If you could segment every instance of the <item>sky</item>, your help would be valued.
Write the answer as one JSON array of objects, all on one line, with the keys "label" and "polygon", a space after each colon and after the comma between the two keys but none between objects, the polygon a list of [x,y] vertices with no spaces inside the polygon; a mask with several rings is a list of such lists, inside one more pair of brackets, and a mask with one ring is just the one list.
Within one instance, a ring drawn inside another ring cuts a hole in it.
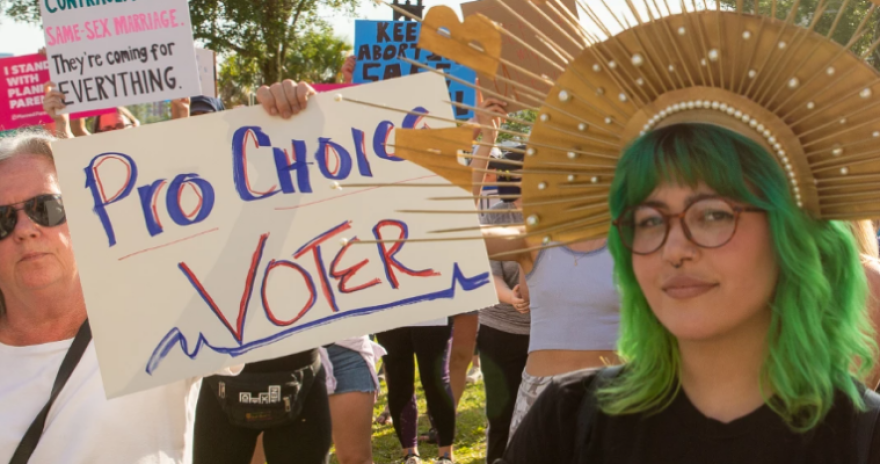
[{"label": "sky", "polygon": [[[40,47],[44,46],[45,42],[40,26],[13,22],[9,17],[0,14],[0,54],[9,53],[16,55],[22,55],[36,53]],[[367,0],[360,0],[361,5],[357,10],[354,17],[347,17],[340,15],[334,15],[332,11],[327,11],[325,17],[333,26],[336,34],[349,42],[353,41],[354,19],[392,19],[392,9],[384,5],[378,6]],[[460,13],[459,5],[463,0],[422,0],[426,8],[437,5],[447,5]]]}]

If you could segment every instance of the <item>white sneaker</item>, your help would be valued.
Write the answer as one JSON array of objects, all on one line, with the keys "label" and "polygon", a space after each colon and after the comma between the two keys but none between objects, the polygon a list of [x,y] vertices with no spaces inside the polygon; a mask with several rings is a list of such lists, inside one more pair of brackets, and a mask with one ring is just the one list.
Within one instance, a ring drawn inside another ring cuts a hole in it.
[{"label": "white sneaker", "polygon": [[474,366],[468,371],[466,378],[466,384],[476,384],[482,381],[483,375],[480,367]]},{"label": "white sneaker", "polygon": [[419,455],[410,455],[405,458],[404,464],[422,464],[422,462]]}]

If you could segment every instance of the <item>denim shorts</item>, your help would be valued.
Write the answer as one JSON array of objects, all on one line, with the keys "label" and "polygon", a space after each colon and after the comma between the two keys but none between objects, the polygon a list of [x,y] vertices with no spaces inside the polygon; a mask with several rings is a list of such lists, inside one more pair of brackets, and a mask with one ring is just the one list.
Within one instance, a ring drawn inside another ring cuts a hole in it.
[{"label": "denim shorts", "polygon": [[328,356],[333,368],[333,374],[336,379],[336,389],[334,394],[338,394],[352,392],[366,392],[371,393],[376,391],[376,387],[374,383],[370,368],[360,353],[334,344],[326,346]]}]

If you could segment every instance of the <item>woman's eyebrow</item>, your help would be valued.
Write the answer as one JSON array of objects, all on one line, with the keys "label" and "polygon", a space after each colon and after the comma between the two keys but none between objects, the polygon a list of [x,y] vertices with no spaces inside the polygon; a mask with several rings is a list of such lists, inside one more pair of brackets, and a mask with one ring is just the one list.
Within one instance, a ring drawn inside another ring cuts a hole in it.
[{"label": "woman's eyebrow", "polygon": [[[698,192],[688,196],[685,200],[685,207],[689,206],[692,204],[701,200],[712,198],[718,198],[721,196],[715,193],[703,192]],[[653,207],[663,209],[670,209],[668,204],[659,200],[648,200],[641,203],[640,205]]]},{"label": "woman's eyebrow", "polygon": [[697,192],[687,197],[686,202],[686,206],[689,206],[696,202],[706,199],[717,198],[722,197],[716,193],[701,192]]}]

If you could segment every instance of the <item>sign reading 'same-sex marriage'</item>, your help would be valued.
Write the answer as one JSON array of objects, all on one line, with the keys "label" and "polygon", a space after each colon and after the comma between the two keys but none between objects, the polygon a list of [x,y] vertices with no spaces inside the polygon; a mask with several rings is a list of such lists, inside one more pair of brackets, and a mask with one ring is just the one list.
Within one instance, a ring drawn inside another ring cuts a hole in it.
[{"label": "sign reading 'same-sex marriage'", "polygon": [[65,95],[66,111],[74,112],[171,99],[201,94],[189,12],[189,3],[185,0],[153,0],[145,1],[123,0],[110,1],[104,0],[40,0],[50,75],[58,90]]},{"label": "sign reading 'same-sex marriage'", "polygon": [[[436,242],[400,242],[406,238],[444,237],[430,231],[479,227],[472,200],[434,201],[430,198],[461,196],[461,191],[433,173],[393,155],[394,128],[439,128],[450,125],[418,115],[425,112],[448,119],[452,117],[443,76],[420,74],[384,82],[358,86],[312,97],[306,111],[288,120],[267,116],[262,108],[248,108],[57,142],[54,146],[69,225],[106,392],[112,397],[215,371],[223,367],[281,356],[341,340],[484,307],[496,302],[483,240]],[[337,94],[407,111],[381,109],[337,99]],[[454,210],[462,214],[422,214],[408,211],[430,209]],[[458,232],[451,237],[473,236],[473,232]]]}]

